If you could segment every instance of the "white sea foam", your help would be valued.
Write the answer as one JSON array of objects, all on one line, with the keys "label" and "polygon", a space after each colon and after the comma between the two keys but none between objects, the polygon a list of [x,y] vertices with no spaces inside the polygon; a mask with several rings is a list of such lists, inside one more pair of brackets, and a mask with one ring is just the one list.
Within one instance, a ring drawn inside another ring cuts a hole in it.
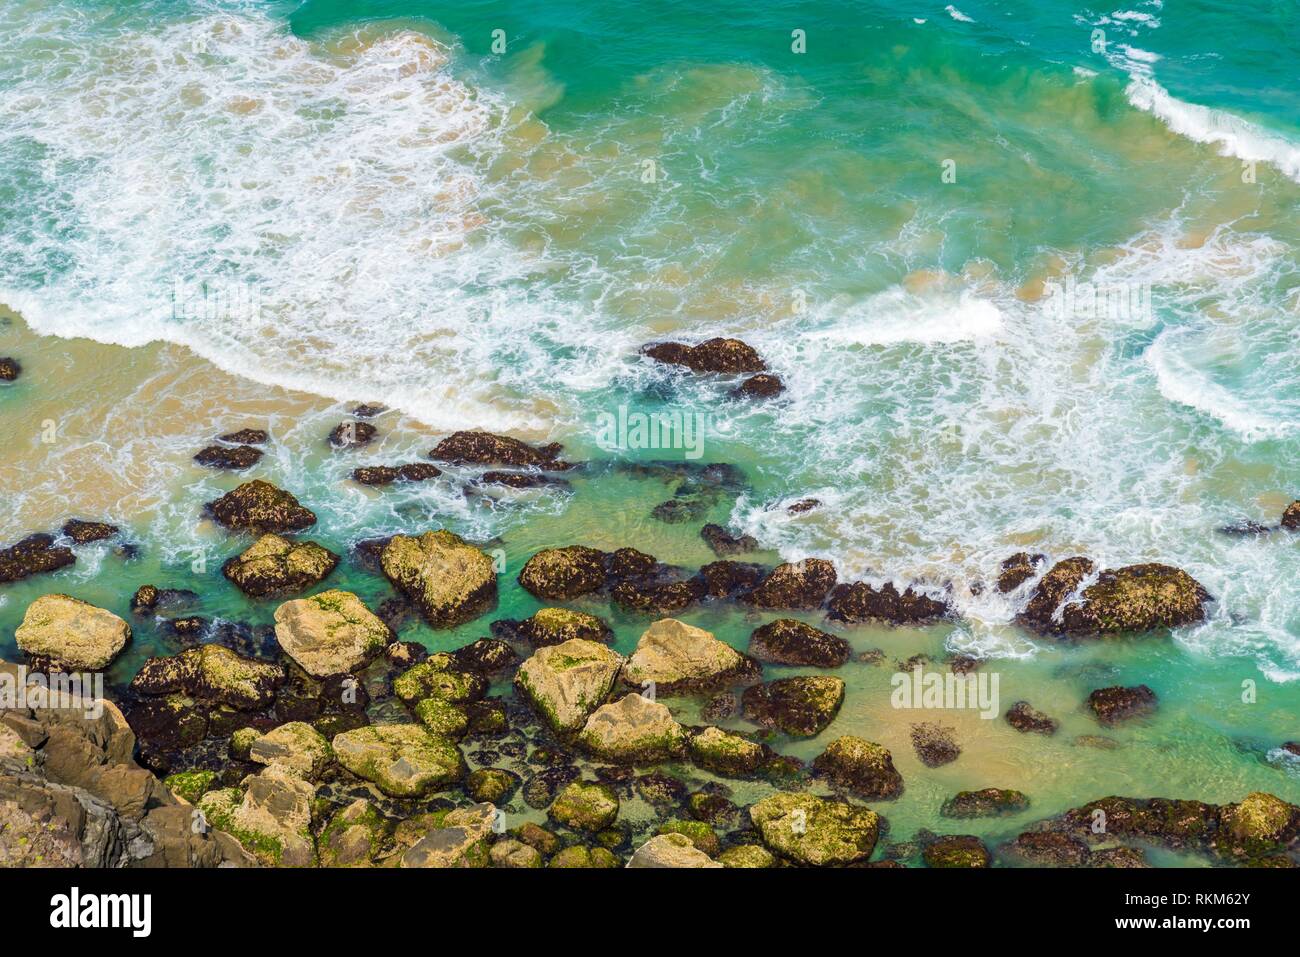
[{"label": "white sea foam", "polygon": [[834,327],[810,334],[810,338],[843,344],[885,346],[903,343],[939,344],[960,342],[995,335],[1003,328],[1001,314],[994,304],[967,291],[954,295],[939,294],[917,295],[896,287],[870,297],[858,304],[834,304],[831,309],[844,311]]},{"label": "white sea foam", "polygon": [[962,12],[952,5],[947,5],[945,9],[952,19],[961,22],[965,22],[969,23],[974,21],[973,19]]}]

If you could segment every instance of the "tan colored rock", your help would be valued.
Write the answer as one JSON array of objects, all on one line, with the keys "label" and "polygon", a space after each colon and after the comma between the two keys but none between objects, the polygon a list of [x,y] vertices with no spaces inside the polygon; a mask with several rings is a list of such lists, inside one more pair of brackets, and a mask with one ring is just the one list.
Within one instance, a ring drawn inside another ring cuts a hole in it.
[{"label": "tan colored rock", "polygon": [[492,559],[480,550],[449,531],[439,530],[414,537],[399,535],[393,537],[381,552],[381,566],[385,576],[419,608],[427,623],[436,628],[448,628],[476,618],[493,606],[497,597],[496,571]]},{"label": "tan colored rock", "polygon": [[420,725],[404,724],[400,725],[370,725],[341,733],[333,739],[332,746],[339,763],[354,774],[372,782],[384,793],[393,797],[419,797],[445,787],[463,778],[466,772],[464,759],[455,743],[433,735]]},{"label": "tan colored rock", "polygon": [[623,680],[634,687],[645,687],[648,682],[654,682],[656,694],[668,694],[714,690],[750,677],[757,678],[760,673],[758,665],[706,631],[674,619],[663,619],[653,623],[642,635],[635,650],[624,667]]},{"label": "tan colored rock", "polygon": [[303,722],[289,722],[258,736],[249,747],[249,760],[260,764],[279,767],[299,777],[310,780],[319,776],[328,765],[332,757],[330,745],[323,736],[310,725]]},{"label": "tan colored rock", "polygon": [[291,541],[272,532],[264,535],[242,553],[226,562],[222,569],[223,575],[249,596],[261,597],[302,591],[318,583],[330,574],[338,564],[339,556],[312,541]]},{"label": "tan colored rock", "polygon": [[630,868],[722,868],[723,866],[695,847],[689,838],[682,834],[672,833],[655,836],[648,840],[634,853],[626,866]]},{"label": "tan colored rock", "polygon": [[394,637],[387,625],[370,611],[355,594],[333,588],[312,597],[284,602],[275,611],[275,636],[282,649],[307,672],[317,678],[350,672],[363,666],[383,649]]},{"label": "tan colored rock", "polygon": [[310,830],[311,806],[316,790],[315,786],[279,767],[273,766],[243,780],[243,789],[231,788],[206,792],[198,804],[208,824],[233,836],[264,865],[298,867],[311,865],[315,856],[315,849]]},{"label": "tan colored rock", "polygon": [[582,639],[572,639],[561,644],[540,648],[519,667],[515,679],[516,685],[553,729],[560,732],[573,732],[582,728],[590,714],[605,701],[613,687],[623,663],[623,658],[602,644]]},{"label": "tan colored rock", "polygon": [[598,708],[587,721],[578,740],[589,751],[603,760],[625,763],[653,763],[680,757],[686,749],[686,735],[667,707],[660,703],[648,700],[639,694],[628,694],[617,701]]},{"label": "tan colored rock", "polygon": [[49,658],[74,671],[95,671],[104,669],[120,652],[131,636],[131,629],[127,622],[110,612],[66,595],[54,594],[40,597],[28,606],[22,622],[15,631],[15,637],[19,648],[30,655]]}]

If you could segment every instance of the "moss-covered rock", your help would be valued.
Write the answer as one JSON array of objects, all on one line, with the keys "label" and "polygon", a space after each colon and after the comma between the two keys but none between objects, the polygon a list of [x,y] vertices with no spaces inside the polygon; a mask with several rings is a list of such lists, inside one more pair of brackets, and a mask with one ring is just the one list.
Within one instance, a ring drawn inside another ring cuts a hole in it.
[{"label": "moss-covered rock", "polygon": [[518,439],[478,430],[456,432],[440,441],[429,454],[430,458],[454,464],[499,465],[533,468],[552,471],[570,469],[570,464],[557,459],[563,447],[555,443],[543,446],[532,446]]},{"label": "moss-covered rock", "polygon": [[268,766],[276,766],[304,779],[313,780],[321,775],[332,760],[332,752],[328,741],[310,725],[303,722],[289,722],[258,736],[251,742],[248,754],[251,761]]},{"label": "moss-covered rock", "polygon": [[603,830],[613,824],[619,813],[619,799],[607,785],[592,782],[574,781],[561,790],[547,813],[551,820],[573,829],[592,833]]},{"label": "moss-covered rock", "polygon": [[467,771],[462,753],[452,741],[437,737],[419,725],[371,725],[346,732],[335,737],[332,744],[338,762],[354,774],[375,784],[385,795],[401,798],[420,797],[460,781]]},{"label": "moss-covered rock", "polygon": [[1046,556],[1041,554],[1032,554],[1025,552],[1020,552],[1010,556],[1002,562],[996,586],[999,593],[1008,594],[1036,575],[1040,566],[1046,562]]},{"label": "moss-covered rock", "polygon": [[714,829],[705,822],[690,820],[673,820],[662,823],[656,830],[656,834],[680,834],[686,836],[695,847],[712,858],[717,856],[721,849],[720,841]]},{"label": "moss-covered rock", "polygon": [[229,755],[236,760],[248,761],[250,757],[252,744],[261,736],[262,732],[256,728],[247,726],[235,730],[230,737],[228,747]]},{"label": "moss-covered rock", "polygon": [[172,793],[192,804],[196,804],[205,792],[211,789],[216,782],[218,777],[217,772],[211,770],[195,769],[173,773],[164,778],[163,782]]},{"label": "moss-covered rock", "polygon": [[370,611],[356,595],[346,591],[332,589],[310,597],[284,602],[275,611],[275,636],[281,648],[311,676],[324,677],[352,672],[362,667],[380,653],[394,637],[387,625]]},{"label": "moss-covered rock", "polygon": [[121,651],[131,636],[130,626],[121,618],[108,611],[66,595],[52,594],[40,597],[30,604],[14,634],[18,647],[29,655],[55,662],[70,671],[102,671]]},{"label": "moss-covered rock", "polygon": [[1300,809],[1267,792],[1252,792],[1239,803],[1223,806],[1219,813],[1219,826],[1215,841],[1216,850],[1225,857],[1244,859],[1257,858],[1284,850],[1295,840],[1300,829]]},{"label": "moss-covered rock", "polygon": [[945,801],[940,810],[940,814],[945,817],[964,819],[1013,815],[1027,810],[1030,803],[1028,797],[1019,791],[1010,789],[986,788],[978,790],[961,791]]},{"label": "moss-covered rock", "polygon": [[626,865],[630,868],[719,868],[723,866],[701,851],[688,836],[678,833],[669,833],[653,836],[638,848]]},{"label": "moss-covered rock", "polygon": [[502,868],[520,868],[524,869],[541,868],[543,864],[542,855],[538,850],[518,840],[507,838],[492,845],[490,852],[491,867]]},{"label": "moss-covered rock", "polygon": [[722,776],[747,777],[756,774],[768,759],[770,751],[762,745],[716,727],[707,727],[690,736],[687,743],[691,758],[700,767]]},{"label": "moss-covered rock", "polygon": [[241,710],[260,710],[270,705],[278,688],[284,683],[285,673],[280,666],[243,657],[221,645],[207,644],[188,649],[175,656],[148,659],[131,682],[131,689],[144,695],[164,695],[182,691],[197,699],[219,702]]},{"label": "moss-covered rock", "polygon": [[603,760],[619,763],[649,764],[680,757],[686,750],[686,734],[664,704],[646,699],[638,694],[628,694],[617,701],[603,706],[594,711],[584,726],[578,740],[586,750]]},{"label": "moss-covered rock", "polygon": [[743,599],[757,607],[776,609],[797,609],[810,610],[819,608],[838,579],[833,564],[826,559],[810,558],[799,562],[781,564]]},{"label": "moss-covered rock", "polygon": [[1089,837],[1099,825],[1108,836],[1131,837],[1177,849],[1199,849],[1212,839],[1218,823],[1219,807],[1199,801],[1158,798],[1144,799],[1109,796],[1068,811],[1061,817],[1065,827],[1080,836]]},{"label": "moss-covered rock", "polygon": [[842,788],[859,797],[871,800],[893,799],[903,792],[903,779],[894,766],[890,752],[880,745],[855,736],[843,736],[832,741],[813,763],[815,772],[829,780],[834,786]]},{"label": "moss-covered rock", "polygon": [[845,690],[845,683],[837,678],[826,676],[799,676],[774,681],[747,688],[742,696],[742,708],[745,717],[761,727],[779,730],[793,736],[809,737],[820,733],[833,721],[843,701]]},{"label": "moss-covered rock", "polygon": [[497,578],[492,558],[449,531],[439,529],[414,537],[395,535],[383,549],[380,559],[383,572],[393,585],[417,606],[428,624],[436,628],[449,628],[473,619],[490,609],[497,601]]},{"label": "moss-covered rock", "polygon": [[525,822],[514,832],[516,837],[524,843],[536,849],[543,855],[548,857],[556,853],[559,848],[559,839],[552,833],[539,825],[532,822]]},{"label": "moss-covered rock", "polygon": [[642,354],[653,360],[666,364],[683,366],[697,373],[715,373],[732,374],[765,372],[767,368],[765,362],[751,346],[739,339],[720,337],[714,337],[695,345],[673,342],[650,343],[642,347]]},{"label": "moss-covered rock", "polygon": [[593,848],[580,845],[576,845],[564,849],[555,854],[548,863],[548,868],[567,869],[604,869],[621,867],[619,859],[610,851],[602,847]]},{"label": "moss-covered rock", "polygon": [[969,835],[952,835],[939,837],[925,845],[922,855],[927,866],[933,868],[988,868],[991,861],[991,856],[986,846],[978,837]]},{"label": "moss-covered rock", "polygon": [[756,844],[747,844],[729,848],[716,856],[717,861],[727,868],[746,869],[763,869],[777,866],[778,861],[771,853],[761,846]]},{"label": "moss-covered rock", "polygon": [[302,591],[320,582],[332,572],[338,564],[339,556],[311,541],[294,542],[275,534],[265,534],[238,556],[231,558],[222,567],[223,575],[248,595],[260,598]]},{"label": "moss-covered rock", "polygon": [[321,865],[329,867],[358,867],[371,866],[380,855],[387,831],[387,823],[372,803],[364,799],[357,799],[334,814],[318,837],[318,846]]},{"label": "moss-covered rock", "polygon": [[878,588],[863,582],[836,585],[827,604],[829,619],[851,623],[862,623],[872,621],[882,621],[897,625],[919,625],[950,616],[952,611],[946,602],[933,598],[908,586],[900,593],[892,582]]},{"label": "moss-covered rock", "polygon": [[1087,867],[1092,852],[1085,841],[1072,835],[1054,831],[1029,831],[1019,835],[1005,847],[1007,855],[1023,864],[1041,867]]},{"label": "moss-covered rock", "polygon": [[520,776],[510,771],[498,768],[479,768],[469,774],[465,783],[466,793],[476,801],[489,803],[499,806],[505,805],[518,789],[521,783]]},{"label": "moss-covered rock", "polygon": [[873,811],[838,801],[828,800],[801,793],[779,792],[749,807],[750,816],[766,847],[775,854],[797,863],[812,866],[841,866],[867,860],[872,855],[879,833],[880,819]]},{"label": "moss-covered rock", "polygon": [[638,689],[653,683],[656,695],[671,695],[716,690],[740,682],[757,680],[762,673],[759,665],[704,630],[670,618],[654,622],[643,634],[623,670],[623,681]]},{"label": "moss-covered rock", "polygon": [[605,701],[613,687],[623,663],[622,657],[601,644],[581,639],[572,639],[561,644],[540,648],[518,668],[514,684],[553,730],[564,733],[576,732],[584,726],[590,714]]},{"label": "moss-covered rock", "polygon": [[608,644],[613,641],[614,633],[608,625],[596,616],[563,608],[548,607],[538,610],[534,615],[518,624],[515,633],[536,647],[560,644],[568,640],[576,638]]},{"label": "moss-covered rock", "polygon": [[1204,616],[1204,606],[1211,596],[1202,585],[1181,569],[1159,563],[1146,563],[1103,572],[1095,583],[1084,589],[1079,602],[1067,604],[1061,611],[1061,631],[1072,634],[1109,634],[1150,631],[1154,629],[1175,627],[1201,620]]},{"label": "moss-covered rock", "polygon": [[301,505],[294,495],[262,480],[254,480],[243,484],[207,505],[207,509],[212,518],[224,527],[259,532],[277,532],[298,531],[315,524],[316,514]]},{"label": "moss-covered rock", "polygon": [[457,669],[454,657],[443,653],[433,655],[408,669],[395,679],[393,684],[394,692],[402,701],[410,705],[427,698],[435,698],[452,703],[463,704],[479,700],[487,692],[488,682],[481,675]]},{"label": "moss-covered rock", "polygon": [[597,549],[575,545],[559,548],[546,549],[535,554],[526,562],[518,578],[520,584],[537,598],[547,601],[569,600],[597,590],[606,583],[605,554]]},{"label": "moss-covered rock", "polygon": [[20,580],[35,574],[52,572],[75,563],[75,555],[71,549],[62,545],[55,545],[54,537],[45,533],[37,533],[26,537],[8,548],[0,549],[0,583]]},{"label": "moss-covered rock", "polygon": [[469,726],[469,717],[464,708],[450,701],[436,697],[430,697],[417,702],[413,709],[415,715],[426,728],[436,736],[453,739],[458,739],[464,736]]},{"label": "moss-covered rock", "polygon": [[497,812],[491,804],[478,804],[471,807],[456,809],[445,814],[441,822],[442,826],[429,830],[413,844],[401,853],[399,863],[401,868],[482,868],[490,865],[490,840]]},{"label": "moss-covered rock", "polygon": [[315,847],[310,828],[312,803],[316,793],[314,786],[281,768],[273,766],[246,778],[241,787],[209,791],[201,797],[198,805],[209,825],[230,834],[262,863],[271,866],[308,866],[315,860]]},{"label": "moss-covered rock", "polygon": [[851,654],[851,647],[847,641],[795,619],[778,619],[755,630],[750,636],[749,651],[751,655],[761,661],[784,665],[834,668],[846,664]]}]

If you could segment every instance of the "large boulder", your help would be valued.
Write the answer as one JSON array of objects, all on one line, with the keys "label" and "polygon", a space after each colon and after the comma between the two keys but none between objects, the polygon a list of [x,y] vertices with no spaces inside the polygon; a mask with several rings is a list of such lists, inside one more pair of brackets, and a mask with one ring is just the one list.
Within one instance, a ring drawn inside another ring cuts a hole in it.
[{"label": "large boulder", "polygon": [[518,577],[519,583],[537,598],[547,601],[569,600],[597,590],[606,583],[606,554],[596,549],[578,545],[545,549],[528,558]]},{"label": "large boulder", "polygon": [[222,567],[223,575],[248,595],[259,598],[302,591],[320,582],[331,573],[338,564],[339,556],[312,541],[293,542],[275,534],[265,534],[241,554],[228,560]]},{"label": "large boulder", "polygon": [[459,431],[440,441],[429,454],[432,459],[454,464],[499,465],[536,468],[546,470],[565,470],[572,466],[558,459],[563,446],[556,444],[535,447],[516,439],[483,431]]},{"label": "large boulder", "polygon": [[1216,850],[1223,856],[1241,859],[1254,859],[1284,851],[1294,843],[1300,830],[1300,808],[1266,792],[1255,792],[1246,796],[1241,802],[1224,806],[1219,811],[1219,826],[1215,839]]},{"label": "large boulder", "polygon": [[401,798],[417,798],[444,788],[462,779],[467,770],[463,755],[453,742],[434,735],[421,726],[412,724],[392,725],[363,726],[334,736],[332,747],[339,764],[359,777],[372,782],[387,796]]},{"label": "large boulder", "polygon": [[608,644],[614,640],[614,633],[608,625],[596,616],[563,608],[548,607],[540,609],[529,618],[517,623],[513,629],[514,633],[536,647],[559,644],[571,639],[576,638]]},{"label": "large boulder", "polygon": [[753,348],[741,340],[721,337],[715,337],[693,346],[674,342],[651,343],[643,347],[642,353],[653,360],[667,364],[684,366],[695,372],[732,374],[765,372],[767,368],[765,362]]},{"label": "large boulder", "polygon": [[212,518],[224,527],[259,532],[275,532],[298,531],[313,525],[316,520],[315,514],[300,504],[294,495],[262,480],[254,480],[243,484],[207,505],[207,509]]},{"label": "large boulder", "polygon": [[890,752],[881,745],[853,736],[843,736],[832,741],[813,763],[815,773],[826,778],[831,784],[864,799],[877,800],[896,798],[903,792],[904,781],[894,766]]},{"label": "large boulder", "polygon": [[311,865],[315,857],[315,848],[310,829],[312,803],[315,796],[315,786],[280,767],[272,766],[243,780],[241,787],[209,791],[200,798],[199,806],[208,824],[230,834],[261,862],[266,865],[299,867]]},{"label": "large boulder", "polygon": [[762,673],[759,665],[704,630],[674,619],[663,619],[653,623],[642,635],[635,650],[624,667],[623,680],[634,687],[644,687],[653,681],[656,695],[669,695],[701,692],[720,689],[740,682],[757,680]]},{"label": "large boulder", "polygon": [[619,799],[612,789],[606,785],[594,782],[573,781],[561,790],[548,812],[550,820],[576,830],[594,833],[604,830],[612,825],[618,816],[620,805]]},{"label": "large boulder", "polygon": [[744,597],[745,601],[763,608],[812,610],[821,606],[827,595],[836,584],[837,577],[833,564],[826,559],[811,558],[798,562],[781,564],[775,569],[751,592]]},{"label": "large boulder", "polygon": [[777,680],[747,688],[742,697],[742,707],[745,718],[763,728],[776,729],[793,736],[810,737],[820,733],[833,721],[843,701],[846,685],[841,679],[827,676],[799,676]]},{"label": "large boulder", "polygon": [[749,653],[761,661],[784,665],[834,668],[846,664],[853,650],[846,640],[794,619],[778,619],[755,630],[750,636]]},{"label": "large boulder", "polygon": [[479,616],[495,604],[497,596],[497,580],[493,559],[448,530],[439,530],[414,537],[395,535],[382,550],[381,564],[384,575],[420,609],[426,621],[435,628],[450,628]]},{"label": "large boulder", "polygon": [[13,545],[0,551],[0,583],[18,581],[35,574],[52,572],[75,563],[75,555],[69,547],[55,544],[54,537],[44,533],[37,533],[26,537]]},{"label": "large boulder", "polygon": [[310,675],[320,677],[349,673],[361,667],[378,654],[393,638],[387,625],[371,612],[355,594],[339,590],[330,590],[308,598],[289,601],[280,605],[275,612],[275,636],[283,651]]},{"label": "large boulder", "polygon": [[221,645],[207,644],[181,651],[177,656],[149,658],[131,682],[131,690],[144,695],[169,695],[179,691],[198,699],[221,703],[240,710],[260,710],[272,704],[277,689],[285,682],[285,672],[280,666],[244,657]]},{"label": "large boulder", "polygon": [[579,737],[581,745],[601,760],[622,763],[650,764],[678,757],[685,752],[686,738],[684,730],[673,718],[666,706],[636,694],[628,694],[619,700],[596,709],[587,721]]},{"label": "large boulder", "polygon": [[849,623],[861,623],[869,621],[882,621],[898,625],[916,625],[931,622],[948,616],[951,611],[947,604],[916,591],[910,585],[900,594],[892,583],[886,583],[878,589],[864,582],[849,583],[835,586],[828,602],[828,618]]},{"label": "large boulder", "polygon": [[764,843],[770,851],[790,861],[809,866],[842,866],[870,859],[879,835],[880,819],[876,813],[868,809],[803,793],[780,792],[749,807],[749,814]]},{"label": "large boulder", "polygon": [[719,868],[723,866],[698,849],[686,835],[674,833],[653,836],[634,852],[626,867],[631,868]]},{"label": "large boulder", "polygon": [[87,544],[108,539],[118,534],[120,530],[117,526],[104,522],[70,519],[64,523],[60,532],[76,544]]},{"label": "large boulder", "polygon": [[393,686],[394,693],[406,704],[413,705],[423,700],[435,699],[458,704],[466,704],[482,698],[488,690],[488,681],[480,674],[459,668],[455,656],[445,653],[440,653],[431,656],[413,666],[394,679]]},{"label": "large boulder", "polygon": [[363,798],[358,798],[335,813],[321,832],[318,842],[321,865],[328,867],[360,867],[369,866],[379,854],[386,830],[386,824],[382,816],[372,803]]},{"label": "large boulder", "polygon": [[332,760],[331,746],[322,735],[310,725],[300,721],[286,723],[258,736],[250,745],[249,758],[252,762],[268,766],[274,766],[307,780],[318,779]]},{"label": "large boulder", "polygon": [[564,733],[575,732],[582,728],[590,714],[604,702],[613,688],[624,660],[620,656],[602,644],[581,639],[572,639],[561,644],[540,648],[518,668],[514,683],[552,729]]},{"label": "large boulder", "polygon": [[1109,634],[1147,631],[1184,625],[1204,619],[1204,605],[1210,598],[1208,591],[1198,582],[1181,569],[1159,563],[1146,563],[1103,572],[1096,582],[1083,590],[1079,602],[1067,604],[1061,611],[1060,631],[1070,634]]},{"label": "large boulder", "polygon": [[54,662],[71,671],[102,671],[121,651],[131,636],[130,626],[122,619],[110,612],[66,595],[56,594],[39,597],[29,605],[14,634],[18,647],[29,655]]},{"label": "large boulder", "polygon": [[716,727],[710,726],[691,735],[687,743],[691,758],[700,767],[720,775],[732,777],[746,777],[756,774],[770,757],[770,751],[762,745],[741,736]]},{"label": "large boulder", "polygon": [[403,851],[398,859],[401,868],[482,868],[490,865],[489,846],[498,811],[492,804],[482,803],[473,806],[455,809],[441,816],[441,826],[427,830],[417,841]]}]

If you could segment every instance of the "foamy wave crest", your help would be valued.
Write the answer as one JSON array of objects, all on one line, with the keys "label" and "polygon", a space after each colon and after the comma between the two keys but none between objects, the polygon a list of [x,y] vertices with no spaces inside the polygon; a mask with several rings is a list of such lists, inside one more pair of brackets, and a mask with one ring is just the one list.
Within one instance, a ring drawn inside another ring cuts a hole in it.
[{"label": "foamy wave crest", "polygon": [[843,316],[833,328],[812,333],[810,338],[841,344],[886,346],[900,343],[941,344],[961,342],[995,335],[1002,329],[1002,316],[996,305],[967,291],[956,294],[916,294],[895,286],[860,303],[845,307]]},{"label": "foamy wave crest", "polygon": [[435,428],[548,429],[552,417],[528,387],[540,370],[567,386],[601,374],[609,349],[593,347],[591,318],[577,314],[586,284],[603,282],[587,264],[554,261],[543,231],[521,240],[528,193],[492,168],[505,158],[521,161],[518,123],[529,123],[527,144],[546,138],[543,127],[451,75],[448,47],[418,32],[385,25],[309,43],[253,10],[111,31],[72,12],[43,18],[45,43],[29,44],[34,17],[0,18],[0,187],[13,186],[24,202],[0,231],[0,299],[22,312],[39,332],[131,345],[162,339],[184,344],[224,369],[261,381],[341,399],[373,399],[404,409]]}]

